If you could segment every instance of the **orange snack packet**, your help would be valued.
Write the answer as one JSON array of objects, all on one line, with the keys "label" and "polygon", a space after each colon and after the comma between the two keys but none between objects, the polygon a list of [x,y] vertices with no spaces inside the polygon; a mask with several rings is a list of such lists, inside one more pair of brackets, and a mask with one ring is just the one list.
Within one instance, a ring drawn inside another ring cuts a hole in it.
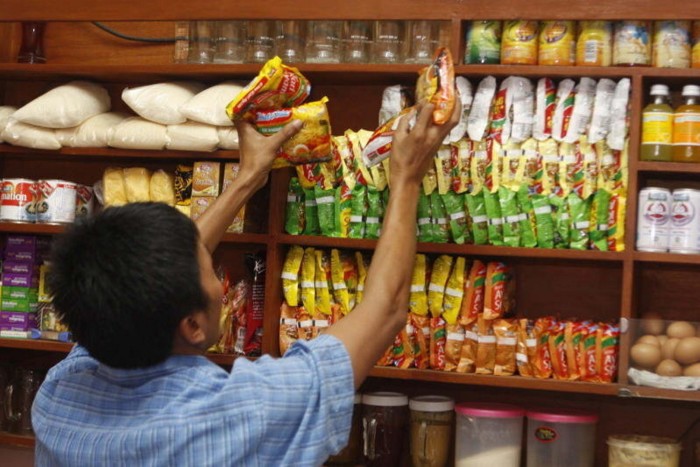
[{"label": "orange snack packet", "polygon": [[461,351],[465,338],[464,330],[461,325],[457,324],[446,324],[446,331],[445,360],[445,371],[456,371],[461,357]]},{"label": "orange snack packet", "polygon": [[493,331],[496,337],[496,351],[494,371],[494,375],[509,376],[514,375],[516,370],[516,359],[517,337],[518,325],[516,320],[498,319],[493,322]]},{"label": "orange snack packet", "polygon": [[552,319],[550,318],[540,318],[535,321],[534,334],[537,342],[536,345],[536,353],[532,365],[534,375],[536,378],[547,379],[552,376],[552,362],[549,347],[549,330]]},{"label": "orange snack packet", "polygon": [[445,366],[446,325],[446,321],[440,316],[436,317],[430,318],[430,355],[429,360],[431,369],[438,370],[444,370]]},{"label": "orange snack packet", "polygon": [[311,337],[312,339],[316,337],[322,333],[330,326],[329,315],[325,314],[321,310],[317,309],[312,316],[313,317],[311,329]]},{"label": "orange snack packet", "polygon": [[514,292],[514,282],[511,276],[509,268],[503,263],[497,262],[489,262],[487,268],[485,286],[484,311],[484,318],[490,320],[501,318],[505,316],[511,311]]},{"label": "orange snack packet", "polygon": [[416,84],[416,103],[427,102],[436,105],[432,115],[434,124],[443,124],[450,120],[456,103],[454,65],[452,57],[448,48],[442,47],[437,50],[432,63],[428,66],[422,69]]},{"label": "orange snack packet", "polygon": [[286,302],[281,305],[280,315],[279,338],[280,355],[284,355],[289,347],[298,339],[298,324],[297,319],[298,309],[294,306],[289,306]]},{"label": "orange snack packet", "polygon": [[465,339],[461,349],[460,358],[457,369],[457,372],[462,373],[474,373],[476,369],[476,362],[478,347],[478,327],[476,323],[473,323],[465,329]]},{"label": "orange snack packet", "polygon": [[464,297],[460,311],[460,317],[459,322],[462,326],[466,327],[472,323],[476,323],[479,313],[483,313],[484,299],[484,292],[487,268],[481,260],[475,260],[471,266],[467,280],[465,282],[465,290]]},{"label": "orange snack packet", "polygon": [[619,341],[620,330],[617,326],[605,323],[601,323],[596,335],[596,353],[597,373],[596,382],[607,383],[612,383],[616,378],[619,347],[618,345]]},{"label": "orange snack packet", "polygon": [[301,306],[297,308],[298,335],[298,339],[311,340],[313,333],[313,321],[311,316],[308,312],[305,307]]},{"label": "orange snack packet", "polygon": [[495,365],[496,353],[496,337],[493,330],[492,321],[484,319],[484,314],[480,314],[477,321],[478,331],[478,343],[476,365],[476,374],[493,374]]},{"label": "orange snack packet", "polygon": [[536,354],[536,341],[531,323],[526,319],[520,319],[518,323],[516,358],[517,369],[519,374],[524,377],[530,377],[534,376],[532,365]]},{"label": "orange snack packet", "polygon": [[415,366],[420,369],[428,369],[430,365],[430,318],[426,316],[423,316],[412,313],[409,316],[414,329],[414,344]]},{"label": "orange snack packet", "polygon": [[401,349],[403,353],[401,361],[394,360],[394,364],[399,368],[406,369],[412,367],[415,361],[415,356],[414,341],[413,337],[415,333],[415,328],[411,325],[409,317],[407,315],[407,324],[402,329],[399,334],[401,342]]},{"label": "orange snack packet", "polygon": [[597,370],[596,349],[597,333],[599,325],[595,323],[586,323],[582,332],[582,338],[579,344],[581,355],[581,361],[580,365],[581,377],[582,381],[595,381],[597,377]]},{"label": "orange snack packet", "polygon": [[568,321],[565,324],[565,332],[564,337],[566,356],[569,373],[569,379],[573,381],[581,379],[581,371],[579,367],[579,356],[580,350],[578,346],[581,336],[581,332],[582,324],[578,322]]},{"label": "orange snack packet", "polygon": [[554,378],[560,380],[569,380],[569,370],[566,351],[565,338],[565,328],[566,326],[564,322],[553,321],[549,329],[549,337],[548,342]]}]

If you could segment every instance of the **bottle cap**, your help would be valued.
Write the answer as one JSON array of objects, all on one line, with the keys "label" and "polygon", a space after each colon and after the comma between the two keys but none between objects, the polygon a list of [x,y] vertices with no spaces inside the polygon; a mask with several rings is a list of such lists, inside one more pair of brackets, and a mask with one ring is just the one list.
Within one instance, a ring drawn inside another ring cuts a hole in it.
[{"label": "bottle cap", "polygon": [[687,85],[683,87],[682,96],[700,97],[700,86],[694,85]]},{"label": "bottle cap", "polygon": [[669,89],[667,85],[661,84],[656,84],[651,87],[650,95],[655,96],[668,96],[669,94]]}]

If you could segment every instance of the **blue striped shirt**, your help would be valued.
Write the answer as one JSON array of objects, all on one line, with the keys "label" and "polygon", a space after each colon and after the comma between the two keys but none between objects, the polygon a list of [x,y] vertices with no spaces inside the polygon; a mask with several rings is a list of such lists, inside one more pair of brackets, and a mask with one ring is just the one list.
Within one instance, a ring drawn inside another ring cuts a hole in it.
[{"label": "blue striped shirt", "polygon": [[257,466],[317,466],[347,443],[351,422],[354,392],[351,362],[343,343],[333,336],[322,335],[312,341],[295,343],[283,358],[275,359],[265,356],[253,362],[238,358],[230,374],[203,356],[173,355],[163,363],[144,369],[128,370],[112,368],[99,363],[82,347],[76,346],[67,357],[49,372],[36,397],[31,414],[36,438],[36,464],[42,466],[215,466],[234,465]]}]

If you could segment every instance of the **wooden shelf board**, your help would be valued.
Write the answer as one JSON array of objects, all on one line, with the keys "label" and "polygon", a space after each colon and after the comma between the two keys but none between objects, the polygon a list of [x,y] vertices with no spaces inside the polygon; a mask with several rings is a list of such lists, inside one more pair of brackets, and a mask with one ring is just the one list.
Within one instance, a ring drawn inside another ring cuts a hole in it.
[{"label": "wooden shelf board", "polygon": [[608,384],[581,382],[560,381],[551,379],[526,378],[519,376],[501,376],[466,374],[430,370],[402,369],[387,367],[374,367],[369,376],[381,378],[427,381],[431,382],[498,387],[565,392],[606,395],[618,395],[619,384]]},{"label": "wooden shelf board", "polygon": [[231,233],[226,233],[222,238],[222,243],[231,243],[244,244],[259,245],[266,246],[270,240],[270,236],[266,234],[252,233],[243,233],[239,234]]},{"label": "wooden shelf board", "polygon": [[19,435],[6,432],[0,432],[0,445],[6,445],[24,447],[28,447],[33,448],[35,445],[35,437],[31,435]]},{"label": "wooden shelf board", "polygon": [[629,67],[598,67],[576,66],[551,66],[529,65],[455,65],[455,74],[460,75],[475,75],[480,76],[493,75],[497,77],[505,77],[513,75],[528,77],[547,77],[554,78],[579,77],[603,77],[616,78],[627,77],[640,72]]},{"label": "wooden shelf board", "polygon": [[210,361],[219,365],[224,365],[231,366],[238,357],[237,355],[227,354],[223,354],[207,353],[206,356]]},{"label": "wooden shelf board", "polygon": [[647,162],[641,161],[637,163],[638,171],[648,173],[668,173],[691,174],[700,174],[700,163],[665,162]]},{"label": "wooden shelf board", "polygon": [[[624,253],[554,249],[527,248],[500,247],[484,245],[462,245],[446,243],[418,243],[417,251],[421,253],[446,254],[497,257],[513,257],[559,259],[570,260],[622,262],[625,257]],[[279,243],[290,245],[313,246],[331,248],[358,249],[362,250],[375,249],[377,240],[338,238],[315,236],[293,235],[284,234],[279,236]]]},{"label": "wooden shelf board", "polygon": [[624,397],[632,397],[649,398],[673,400],[697,402],[700,402],[700,391],[689,391],[666,389],[641,386],[626,385],[628,386],[620,387],[619,396]]},{"label": "wooden shelf board", "polygon": [[240,154],[235,150],[221,150],[213,152],[189,151],[163,150],[148,150],[105,148],[70,148],[66,147],[56,150],[50,150],[36,149],[14,146],[7,144],[0,144],[0,153],[7,157],[17,157],[43,155],[53,158],[58,156],[72,158],[87,158],[91,159],[102,158],[117,159],[121,158],[132,159],[140,159],[211,160],[238,160]]},{"label": "wooden shelf board", "polygon": [[62,353],[68,353],[72,348],[74,344],[70,343],[49,340],[35,339],[22,339],[0,338],[0,347],[5,348],[10,348],[30,350],[55,352]]},{"label": "wooden shelf board", "polygon": [[700,265],[700,254],[685,254],[663,253],[659,253],[635,251],[633,257],[636,262],[652,263],[681,264]]},{"label": "wooden shelf board", "polygon": [[61,233],[65,230],[65,225],[49,224],[17,223],[5,222],[0,222],[0,232],[5,233],[16,233],[40,235],[52,235]]}]

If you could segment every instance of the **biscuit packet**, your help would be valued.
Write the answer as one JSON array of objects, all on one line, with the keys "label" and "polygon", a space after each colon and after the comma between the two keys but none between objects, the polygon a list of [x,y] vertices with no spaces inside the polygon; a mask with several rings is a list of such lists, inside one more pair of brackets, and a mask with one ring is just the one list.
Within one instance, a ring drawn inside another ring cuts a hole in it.
[{"label": "biscuit packet", "polygon": [[465,338],[464,329],[457,323],[446,325],[445,361],[444,371],[453,372],[457,370],[461,355],[461,351]]},{"label": "biscuit packet", "polygon": [[430,195],[433,233],[432,241],[438,243],[447,243],[450,237],[448,220],[446,211],[442,199],[438,193],[435,191]]},{"label": "biscuit packet", "polygon": [[474,194],[466,194],[465,197],[466,207],[469,217],[468,221],[471,225],[473,242],[477,245],[484,245],[489,243],[489,227],[488,218],[484,201],[484,195],[482,190],[478,193]]},{"label": "biscuit packet", "polygon": [[432,115],[433,122],[438,125],[442,125],[449,121],[453,113],[456,101],[454,66],[452,56],[448,47],[440,47],[436,51],[431,64],[420,71],[419,77],[416,83],[416,103],[424,102],[434,104],[435,107]]},{"label": "biscuit packet", "polygon": [[320,235],[320,227],[318,215],[318,209],[316,201],[316,197],[314,188],[309,189],[303,189],[304,193],[304,217],[305,221],[303,233],[305,235]]},{"label": "biscuit packet", "polygon": [[415,340],[414,345],[415,367],[419,369],[428,369],[430,366],[430,318],[427,316],[421,316],[410,312],[409,317],[414,328],[415,332],[414,336]]},{"label": "biscuit packet", "polygon": [[471,242],[471,233],[468,228],[467,217],[465,207],[464,195],[455,193],[451,191],[442,196],[443,203],[449,220],[449,231],[452,241],[457,244],[463,244],[468,241]]},{"label": "biscuit packet", "polygon": [[433,317],[441,316],[443,309],[443,305],[446,285],[453,265],[453,257],[446,255],[442,255],[437,258],[433,264],[430,276],[430,282],[428,288],[428,299],[429,309]]},{"label": "biscuit packet", "polygon": [[360,239],[365,237],[365,217],[364,217],[368,210],[367,187],[361,184],[356,184],[351,193],[350,212],[350,223],[348,233],[348,238],[353,238]]},{"label": "biscuit packet", "polygon": [[367,275],[367,270],[369,266],[369,263],[361,252],[356,252],[355,257],[357,268],[357,285],[356,304],[361,303],[363,297],[365,282]]},{"label": "biscuit packet", "polygon": [[446,339],[446,321],[440,316],[430,318],[430,341],[429,364],[430,369],[437,370],[444,370],[446,361],[445,353]]},{"label": "biscuit packet", "polygon": [[536,350],[535,357],[532,361],[532,368],[535,377],[541,379],[549,379],[552,375],[552,362],[549,347],[549,330],[551,318],[540,318],[535,321],[534,329],[534,333],[536,341]]},{"label": "biscuit packet", "polygon": [[327,190],[315,185],[314,190],[314,195],[316,203],[319,224],[320,234],[324,236],[331,237],[336,236],[335,203],[335,189],[329,189]]},{"label": "biscuit packet", "polygon": [[536,340],[534,336],[534,332],[530,321],[525,319],[518,320],[516,358],[517,369],[519,375],[525,377],[534,377],[533,370],[531,365],[536,353]]},{"label": "biscuit packet", "polygon": [[285,232],[292,235],[298,235],[303,232],[305,224],[304,193],[297,177],[292,177],[289,183],[285,213]]},{"label": "biscuit packet", "polygon": [[464,257],[457,257],[454,261],[454,265],[451,273],[445,287],[443,305],[443,311],[442,315],[448,325],[452,325],[456,323],[461,309],[464,292],[465,271],[466,261]]},{"label": "biscuit packet", "polygon": [[428,313],[428,297],[426,289],[427,281],[427,260],[425,255],[421,254],[417,254],[415,260],[412,275],[409,300],[409,309],[411,313],[420,316],[426,316]]},{"label": "biscuit packet", "polygon": [[464,288],[465,292],[460,311],[460,316],[459,320],[460,324],[466,328],[477,321],[479,314],[483,313],[486,275],[487,271],[486,265],[481,260],[474,260],[471,265],[468,276],[464,284]]},{"label": "biscuit packet", "polygon": [[316,291],[315,287],[316,269],[316,260],[314,248],[309,247],[304,250],[304,253],[302,258],[300,278],[301,299],[304,309],[307,311],[316,309]]},{"label": "biscuit packet", "polygon": [[492,321],[485,319],[483,315],[480,315],[477,320],[478,336],[478,343],[476,363],[476,374],[493,374],[495,365],[496,351],[496,338],[492,326]]},{"label": "biscuit packet", "polygon": [[493,322],[493,330],[496,337],[496,352],[494,370],[494,375],[507,376],[515,375],[516,367],[517,334],[518,328],[517,320],[502,319],[498,319]]},{"label": "biscuit packet", "polygon": [[281,276],[284,296],[286,303],[294,307],[298,306],[299,302],[300,273],[302,261],[304,255],[304,251],[302,247],[294,245],[290,247],[283,265],[283,270]]},{"label": "biscuit packet", "polygon": [[250,120],[255,111],[297,106],[304,102],[310,93],[310,85],[307,79],[295,68],[284,65],[280,58],[276,56],[266,62],[256,77],[244,87],[226,107],[226,113],[231,120],[243,119]]},{"label": "biscuit packet", "polygon": [[381,193],[375,188],[370,186],[367,190],[367,201],[368,207],[366,212],[365,225],[365,231],[364,238],[371,239],[378,239],[381,232],[381,227],[384,215],[384,207]]},{"label": "biscuit packet", "polygon": [[342,179],[339,186],[334,190],[334,215],[335,225],[334,232],[335,236],[342,238],[349,238],[350,222],[352,211],[352,192],[346,183],[344,179]]},{"label": "biscuit packet", "polygon": [[417,226],[418,242],[433,242],[434,240],[433,231],[434,233],[431,205],[431,199],[422,191],[420,190],[417,208]]},{"label": "biscuit packet", "polygon": [[476,323],[473,323],[466,327],[464,334],[465,338],[461,348],[460,357],[456,371],[459,373],[474,373],[476,370],[476,362],[478,347],[478,327]]},{"label": "biscuit packet", "polygon": [[298,311],[296,306],[290,306],[286,303],[282,303],[280,311],[279,340],[280,355],[284,355],[289,347],[299,338],[298,333],[297,315]]}]

